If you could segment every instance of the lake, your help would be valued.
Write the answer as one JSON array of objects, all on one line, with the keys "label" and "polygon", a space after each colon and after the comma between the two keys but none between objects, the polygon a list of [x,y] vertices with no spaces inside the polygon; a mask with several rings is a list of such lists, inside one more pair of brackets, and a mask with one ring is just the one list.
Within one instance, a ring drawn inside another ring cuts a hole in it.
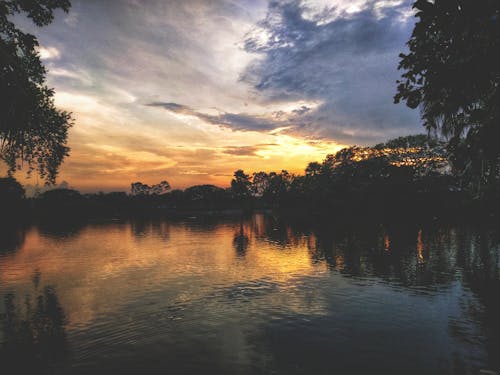
[{"label": "lake", "polygon": [[181,220],[119,221],[73,225],[16,227],[3,231],[0,238],[0,370],[2,374],[309,374],[489,374],[500,371],[500,233],[490,228],[432,223],[383,225],[379,224],[331,223],[312,225],[286,222],[270,215],[256,214],[245,218],[189,218]]}]

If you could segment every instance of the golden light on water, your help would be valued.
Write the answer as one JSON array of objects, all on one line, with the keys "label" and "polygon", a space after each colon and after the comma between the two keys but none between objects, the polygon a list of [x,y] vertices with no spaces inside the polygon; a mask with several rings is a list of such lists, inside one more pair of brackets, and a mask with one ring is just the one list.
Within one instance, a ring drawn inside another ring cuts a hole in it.
[{"label": "golden light on water", "polygon": [[386,251],[390,251],[390,239],[388,234],[385,234],[383,240],[384,246],[384,250]]},{"label": "golden light on water", "polygon": [[424,256],[424,247],[422,237],[422,229],[419,229],[417,236],[417,247],[416,245],[417,251],[418,263],[422,265],[425,261]]},{"label": "golden light on water", "polygon": [[[326,264],[313,264],[309,255],[307,237],[295,236],[291,232],[281,234],[291,241],[290,245],[275,243],[266,239],[262,219],[258,215],[252,223],[244,223],[241,227],[232,225],[218,225],[210,230],[199,232],[196,228],[164,222],[143,224],[132,223],[87,227],[64,239],[64,247],[58,235],[54,237],[36,229],[31,229],[26,233],[24,243],[18,251],[3,258],[0,264],[0,284],[13,286],[17,296],[31,294],[33,287],[28,281],[39,274],[43,284],[55,287],[69,319],[69,328],[90,324],[97,316],[120,308],[129,295],[129,290],[158,290],[166,283],[173,285],[180,283],[194,286],[176,292],[171,298],[178,303],[195,300],[211,293],[218,293],[212,288],[206,289],[195,286],[200,277],[205,280],[204,285],[217,285],[221,288],[233,285],[248,284],[248,288],[259,287],[261,281],[284,288],[293,284],[296,278],[326,271]],[[204,247],[197,247],[195,240],[203,237]],[[305,308],[298,300],[294,308],[298,311]],[[238,235],[244,238],[238,247]],[[207,270],[207,264],[216,265]],[[321,310],[321,304],[313,308]],[[94,241],[99,236],[99,245]],[[192,283],[184,281],[192,278]]]}]

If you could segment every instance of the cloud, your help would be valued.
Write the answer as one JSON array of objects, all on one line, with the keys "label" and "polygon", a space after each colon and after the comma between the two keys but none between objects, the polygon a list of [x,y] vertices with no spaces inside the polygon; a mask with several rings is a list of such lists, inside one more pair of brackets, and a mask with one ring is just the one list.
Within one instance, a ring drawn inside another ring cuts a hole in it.
[{"label": "cloud", "polygon": [[41,53],[48,70],[48,85],[56,90],[56,105],[73,113],[75,125],[70,132],[71,155],[63,165],[60,176],[77,188],[89,190],[127,187],[134,179],[152,184],[165,177],[178,188],[201,182],[226,184],[231,171],[244,167],[249,170],[285,169],[300,171],[310,160],[319,160],[342,145],[378,143],[388,138],[418,131],[418,114],[392,104],[397,72],[398,53],[403,50],[412,26],[409,0],[191,0],[175,1],[153,0],[118,0],[96,1],[74,0],[69,15],[58,14],[52,24],[38,29],[27,19],[18,20],[25,30],[39,37]]},{"label": "cloud", "polygon": [[[256,60],[248,66],[241,76],[242,81],[252,84],[263,102],[269,103],[293,100],[318,100],[323,103],[313,111],[308,111],[293,128],[300,134],[334,139],[352,143],[370,143],[393,136],[419,131],[418,114],[402,106],[395,106],[392,99],[396,87],[398,55],[404,48],[412,27],[412,22],[401,22],[402,15],[410,6],[409,1],[381,1],[333,2],[334,6],[323,8],[316,6],[316,16],[311,13],[312,1],[271,1],[267,14],[247,36],[243,47],[249,52],[261,54],[261,58]],[[268,35],[265,39],[254,37],[261,34]]]},{"label": "cloud", "polygon": [[378,18],[383,18],[387,9],[391,10],[391,9],[404,3],[404,0],[352,0],[348,1],[342,0],[302,0],[300,3],[303,9],[303,18],[307,20],[313,21],[319,24],[326,24],[341,18],[349,18],[356,14],[368,8],[372,8]]},{"label": "cloud", "polygon": [[45,60],[53,60],[58,59],[62,56],[61,55],[60,51],[55,47],[45,47],[41,46],[38,48],[39,56],[40,54],[40,59]]},{"label": "cloud", "polygon": [[147,106],[154,107],[161,107],[171,112],[195,117],[208,124],[220,126],[234,130],[245,131],[268,131],[277,129],[281,127],[286,126],[287,122],[280,118],[281,113],[275,113],[268,115],[255,115],[244,113],[222,113],[215,115],[208,114],[197,111],[187,106],[181,104],[169,102],[154,102],[146,104]]},{"label": "cloud", "polygon": [[263,145],[245,146],[229,146],[224,148],[222,152],[225,154],[229,155],[247,157],[247,156],[258,157],[263,157],[258,155],[258,152],[262,150],[264,148],[268,146],[275,146],[275,144],[261,144]]}]

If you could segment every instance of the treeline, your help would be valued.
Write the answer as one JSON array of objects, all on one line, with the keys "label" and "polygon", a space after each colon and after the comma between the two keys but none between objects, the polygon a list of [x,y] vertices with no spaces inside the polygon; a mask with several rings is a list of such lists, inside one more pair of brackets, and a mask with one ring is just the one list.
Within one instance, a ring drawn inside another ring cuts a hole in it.
[{"label": "treeline", "polygon": [[21,213],[44,218],[97,217],[109,217],[135,215],[182,215],[200,212],[240,212],[255,209],[271,209],[290,214],[311,214],[341,217],[410,215],[453,216],[467,214],[474,210],[483,215],[499,212],[500,190],[497,185],[485,187],[480,197],[463,177],[456,175],[448,160],[446,148],[443,143],[430,139],[425,134],[398,138],[372,147],[348,147],[328,156],[321,162],[312,162],[307,165],[304,174],[293,174],[284,170],[277,172],[257,172],[250,175],[241,170],[235,171],[230,188],[222,188],[212,185],[196,185],[183,190],[172,190],[167,180],[151,186],[138,182],[132,183],[130,192],[82,194],[75,190],[66,188],[46,191],[31,199],[25,199],[23,187],[12,178],[0,179],[0,204],[12,213]]},{"label": "treeline", "polygon": [[328,156],[321,162],[309,163],[303,175],[294,175],[284,171],[277,173],[255,172],[251,178],[238,170],[232,182],[232,189],[236,190],[240,199],[260,202],[267,207],[271,207],[287,212],[311,213],[344,217],[353,216],[374,216],[429,213],[442,215],[456,212],[458,207],[464,208],[467,203],[469,195],[459,178],[455,177],[446,156],[446,149],[442,143],[429,139],[424,134],[399,138],[373,147],[348,147]]}]

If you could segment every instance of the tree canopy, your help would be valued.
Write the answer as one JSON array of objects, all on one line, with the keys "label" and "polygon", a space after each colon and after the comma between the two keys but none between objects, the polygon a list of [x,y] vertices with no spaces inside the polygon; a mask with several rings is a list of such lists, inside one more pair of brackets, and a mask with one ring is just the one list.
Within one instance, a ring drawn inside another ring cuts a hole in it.
[{"label": "tree canopy", "polygon": [[428,130],[446,137],[457,168],[475,174],[492,176],[500,156],[498,144],[500,133],[500,3],[496,0],[416,0],[413,5],[418,20],[408,43],[409,52],[400,56],[399,68],[403,71],[402,80],[398,81],[398,85],[395,103],[403,101],[411,108],[420,108],[423,121]]},{"label": "tree canopy", "polygon": [[171,189],[170,185],[165,179],[159,183],[151,186],[144,184],[140,182],[135,182],[131,184],[131,195],[136,196],[157,195],[161,195],[167,193]]},{"label": "tree canopy", "polygon": [[249,175],[245,174],[243,170],[239,169],[240,170],[235,171],[233,177],[234,177],[231,181],[231,190],[235,198],[243,200],[250,196],[250,189],[251,183]]},{"label": "tree canopy", "polygon": [[0,90],[1,94],[0,107],[0,159],[7,163],[10,175],[23,165],[27,166],[28,174],[35,171],[49,183],[54,183],[60,165],[69,152],[67,145],[68,130],[72,124],[71,115],[67,112],[58,110],[54,104],[54,90],[47,86],[45,77],[47,72],[40,59],[38,40],[35,36],[22,31],[11,19],[17,14],[24,14],[37,26],[42,27],[51,23],[56,9],[69,10],[70,4],[69,0],[39,0],[35,1],[17,0],[1,0],[0,5]]}]

